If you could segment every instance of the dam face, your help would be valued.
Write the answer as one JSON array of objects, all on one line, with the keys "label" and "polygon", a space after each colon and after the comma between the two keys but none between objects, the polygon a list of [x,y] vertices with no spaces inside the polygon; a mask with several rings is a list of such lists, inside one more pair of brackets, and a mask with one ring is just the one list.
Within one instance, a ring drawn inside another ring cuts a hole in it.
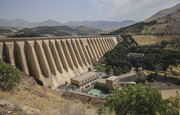
[{"label": "dam face", "polygon": [[44,85],[49,87],[56,88],[60,85],[66,82],[70,82],[70,79],[79,75],[85,73],[89,71],[89,69],[93,69],[92,60],[98,61],[106,52],[114,48],[118,41],[116,36],[97,36],[95,37],[66,37],[44,38],[10,38],[0,39],[0,57],[6,62],[17,67],[22,71],[29,75],[34,77]]}]

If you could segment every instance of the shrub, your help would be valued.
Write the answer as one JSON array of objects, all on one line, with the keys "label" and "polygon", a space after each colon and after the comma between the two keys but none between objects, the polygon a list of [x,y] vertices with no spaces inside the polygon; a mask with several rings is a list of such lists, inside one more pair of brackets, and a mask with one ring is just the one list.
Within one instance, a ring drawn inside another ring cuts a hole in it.
[{"label": "shrub", "polygon": [[19,69],[18,69],[13,66],[10,66],[12,65],[6,63],[1,60],[0,61],[0,86],[2,89],[7,91],[8,90],[12,90],[14,86],[16,86],[18,82],[19,84],[21,80],[21,76],[20,73],[21,73]]},{"label": "shrub", "polygon": [[138,84],[139,83],[145,83],[147,78],[146,76],[139,76],[136,80],[135,82]]},{"label": "shrub", "polygon": [[146,87],[144,87],[140,84],[139,84],[135,86],[131,86],[131,85],[126,88],[126,87],[119,89],[118,87],[113,90],[110,95],[106,98],[106,102],[103,105],[115,111],[116,115],[151,115],[160,114],[167,115],[165,114],[172,115],[178,115],[178,106],[174,103],[172,102],[168,99],[162,99],[162,96],[160,92],[156,89],[150,86]]},{"label": "shrub", "polygon": [[152,82],[157,79],[159,75],[158,74],[157,72],[153,73],[150,73],[147,78],[147,81]]}]

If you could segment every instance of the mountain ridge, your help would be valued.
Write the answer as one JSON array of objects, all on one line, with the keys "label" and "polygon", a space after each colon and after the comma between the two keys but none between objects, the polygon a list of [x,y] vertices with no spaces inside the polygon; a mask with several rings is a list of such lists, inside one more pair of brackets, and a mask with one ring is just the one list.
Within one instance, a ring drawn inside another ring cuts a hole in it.
[{"label": "mountain ridge", "polygon": [[[180,35],[180,31],[179,33],[180,27],[180,4],[178,4],[175,6],[174,7],[159,11],[160,12],[166,11],[166,13],[161,13],[162,16],[159,16],[157,15],[158,13],[155,14],[153,18],[151,17],[148,19],[137,23],[126,27],[120,28],[116,30],[109,33],[110,34],[122,34],[139,35],[172,35]],[[167,12],[171,12],[172,13],[167,13]],[[169,9],[170,11],[167,10]]]},{"label": "mountain ridge", "polygon": [[150,17],[149,19],[152,19],[153,17],[153,19],[161,17],[169,14],[175,12],[180,9],[180,3],[178,3],[178,4],[172,7],[161,10]]},{"label": "mountain ridge", "polygon": [[117,29],[121,27],[128,26],[135,23],[137,21],[129,20],[125,20],[120,22],[114,21],[100,21],[102,20],[98,21],[71,21],[64,23],[59,23],[58,21],[52,20],[48,20],[40,22],[30,22],[25,20],[19,19],[10,20],[6,19],[0,19],[0,27],[20,27],[31,28],[41,26],[87,26],[92,28],[103,29],[107,30],[108,29]]}]

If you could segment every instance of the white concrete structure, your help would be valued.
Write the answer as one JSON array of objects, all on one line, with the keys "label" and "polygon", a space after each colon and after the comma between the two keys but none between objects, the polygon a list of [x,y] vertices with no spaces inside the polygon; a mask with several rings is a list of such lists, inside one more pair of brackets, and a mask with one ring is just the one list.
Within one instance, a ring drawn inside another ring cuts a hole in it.
[{"label": "white concrete structure", "polygon": [[4,61],[19,68],[22,71],[34,77],[45,85],[50,87],[55,88],[62,84],[66,82],[70,83],[70,79],[79,75],[85,73],[90,69],[93,69],[92,59],[97,61],[108,51],[114,48],[118,41],[116,36],[98,36],[94,37],[65,37],[43,38],[8,38],[0,39],[0,58],[3,58]]}]

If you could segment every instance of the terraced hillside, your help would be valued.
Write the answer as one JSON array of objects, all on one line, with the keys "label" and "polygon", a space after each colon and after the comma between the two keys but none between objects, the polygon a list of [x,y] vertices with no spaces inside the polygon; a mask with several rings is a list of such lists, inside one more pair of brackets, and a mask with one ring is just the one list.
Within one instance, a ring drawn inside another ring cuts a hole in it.
[{"label": "terraced hillside", "polygon": [[162,42],[163,40],[170,41],[175,39],[179,39],[180,37],[180,35],[166,35],[162,36],[150,35],[132,35],[132,37],[138,44],[139,45],[141,46],[146,45],[150,45]]}]

